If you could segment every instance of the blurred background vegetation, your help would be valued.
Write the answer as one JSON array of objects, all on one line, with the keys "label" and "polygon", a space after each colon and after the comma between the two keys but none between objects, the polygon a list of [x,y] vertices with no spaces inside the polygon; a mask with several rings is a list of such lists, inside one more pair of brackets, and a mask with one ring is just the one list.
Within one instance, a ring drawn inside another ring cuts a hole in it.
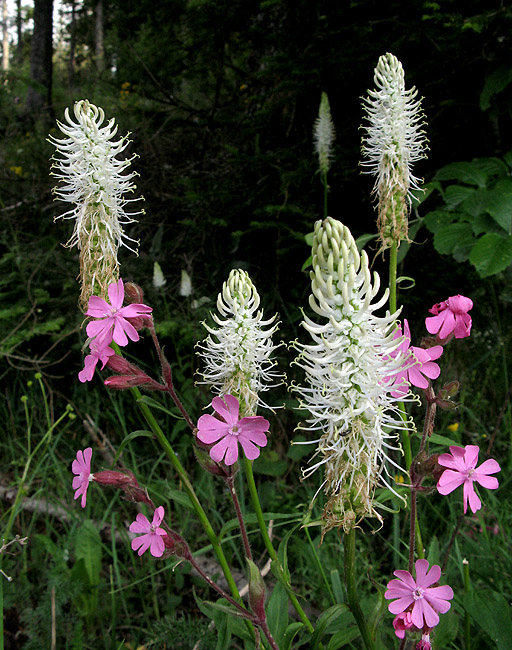
[{"label": "blurred background vegetation", "polygon": [[[391,51],[404,65],[407,87],[417,86],[428,121],[429,155],[413,172],[426,180],[428,190],[412,213],[414,244],[402,246],[401,275],[414,279],[414,289],[401,291],[399,298],[418,345],[429,306],[459,292],[474,299],[472,337],[445,350],[442,379],[462,381],[461,409],[439,415],[439,432],[465,444],[476,444],[510,468],[511,413],[510,404],[511,200],[512,8],[501,0],[387,0],[138,0],[61,1],[35,0],[34,5],[4,0],[3,71],[0,87],[0,333],[2,416],[0,475],[2,526],[34,445],[43,442],[24,479],[23,496],[47,504],[34,512],[18,503],[13,531],[31,538],[4,566],[15,582],[5,587],[6,648],[51,648],[53,629],[62,648],[191,648],[203,633],[203,648],[215,648],[215,635],[191,629],[190,620],[200,615],[191,588],[199,589],[184,567],[171,574],[157,567],[150,574],[114,536],[134,515],[118,496],[96,490],[97,505],[88,506],[88,519],[108,528],[101,536],[83,513],[71,500],[69,464],[77,449],[92,444],[91,433],[116,445],[142,423],[124,394],[108,394],[97,379],[86,387],[76,382],[85,337],[78,305],[78,254],[61,248],[73,229],[69,222],[52,220],[67,209],[53,200],[48,132],[58,135],[55,123],[76,100],[87,98],[117,120],[120,134],[131,133],[138,193],[145,198],[145,213],[128,233],[141,241],[139,257],[121,249],[122,277],[142,285],[151,304],[184,401],[196,418],[210,399],[204,388],[194,388],[194,343],[204,337],[202,325],[232,267],[246,268],[257,287],[266,313],[280,312],[282,340],[301,337],[299,325],[309,290],[306,237],[321,214],[323,190],[311,139],[322,91],[327,91],[337,134],[329,180],[329,213],[349,226],[355,237],[376,232],[370,177],[360,175],[361,98],[373,84],[373,71],[380,55]],[[274,417],[272,444],[262,457],[260,488],[268,511],[294,514],[306,504],[318,486],[299,484],[301,454],[288,446],[299,417],[289,408]],[[485,547],[475,542],[476,531],[467,530],[457,554],[477,560],[475,582],[499,592],[512,580],[512,562],[505,552],[512,516],[509,501],[501,497],[499,509],[489,509],[477,526],[485,535]],[[144,438],[123,459],[164,502],[173,486],[172,472],[154,471],[156,446]],[[224,498],[195,467],[182,423],[162,412],[168,434],[215,507],[220,526],[232,517]],[[293,550],[303,595],[310,601],[313,615],[330,604],[306,545],[297,542]],[[391,536],[387,528],[364,541],[368,547],[361,573],[384,583],[394,569]],[[335,532],[320,548],[328,574],[341,565]],[[456,521],[457,507],[426,505],[433,529],[443,520]],[[176,513],[199,549],[204,542],[183,505],[175,504]],[[489,629],[475,625],[475,647],[501,647]],[[152,367],[154,358],[146,340],[129,352]],[[191,276],[193,293],[185,298],[178,293],[183,269]],[[152,286],[154,262],[159,262],[167,282],[160,290]],[[488,234],[493,245],[477,258],[472,250]],[[386,266],[373,246],[374,265],[386,278]],[[293,354],[283,348],[279,365],[285,369]],[[447,547],[433,536],[433,557]],[[273,402],[292,404],[284,389]],[[446,647],[462,647],[448,634]],[[232,557],[240,556],[239,544],[232,542]],[[501,258],[487,261],[497,245]]]}]

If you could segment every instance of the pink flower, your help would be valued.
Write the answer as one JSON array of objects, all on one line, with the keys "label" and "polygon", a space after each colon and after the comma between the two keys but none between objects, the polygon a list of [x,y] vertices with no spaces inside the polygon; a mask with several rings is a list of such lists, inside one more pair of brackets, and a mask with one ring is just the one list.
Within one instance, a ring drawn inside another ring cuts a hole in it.
[{"label": "pink flower", "polygon": [[131,304],[123,307],[124,295],[124,286],[121,278],[117,283],[109,284],[108,292],[110,304],[98,296],[91,296],[86,315],[98,319],[89,322],[86,328],[87,336],[92,337],[97,337],[98,343],[100,347],[108,345],[113,339],[119,346],[126,346],[129,338],[133,341],[139,341],[139,336],[135,328],[127,319],[139,317],[147,317],[152,312],[152,308],[142,304]]},{"label": "pink flower", "polygon": [[440,340],[446,339],[453,331],[455,338],[466,338],[470,335],[472,320],[467,312],[473,308],[473,303],[471,299],[460,295],[450,297],[447,301],[436,304],[429,310],[434,316],[426,318],[425,323],[427,331],[431,334],[437,334]]},{"label": "pink flower", "polygon": [[131,543],[132,550],[137,551],[140,557],[149,547],[152,557],[161,557],[165,548],[163,537],[167,535],[164,529],[159,527],[164,517],[164,508],[161,506],[155,509],[155,513],[151,524],[145,515],[138,513],[136,520],[130,525],[129,530],[134,533],[144,533],[139,537],[133,539]]},{"label": "pink flower", "polygon": [[463,484],[463,491],[464,513],[466,513],[468,502],[473,514],[481,508],[481,502],[474,489],[473,482],[477,481],[480,485],[488,489],[496,489],[500,486],[496,478],[488,475],[501,471],[499,464],[493,459],[486,460],[477,468],[479,449],[477,445],[467,445],[466,447],[450,446],[450,453],[441,454],[437,461],[439,465],[449,468],[443,472],[437,484],[437,489],[441,495],[447,495]]},{"label": "pink flower", "polygon": [[412,621],[412,617],[411,612],[407,611],[398,614],[393,621],[393,625],[395,633],[398,638],[403,639],[405,635],[405,631],[414,627]]},{"label": "pink flower", "polygon": [[78,476],[73,477],[72,488],[76,490],[74,497],[75,501],[81,494],[81,507],[85,509],[87,490],[90,482],[93,478],[93,474],[91,474],[90,468],[92,453],[92,448],[89,447],[84,450],[78,450],[76,458],[72,463],[72,472]]},{"label": "pink flower", "polygon": [[438,582],[442,572],[438,565],[433,565],[428,572],[429,562],[424,559],[420,559],[415,562],[416,576],[416,581],[407,570],[397,570],[393,573],[398,579],[391,580],[387,585],[388,589],[384,594],[386,599],[398,599],[388,605],[389,611],[394,614],[399,614],[410,610],[412,624],[420,630],[426,625],[430,628],[436,626],[439,621],[438,612],[445,613],[449,610],[451,605],[448,601],[453,598],[453,590],[448,585],[433,587],[429,586]]},{"label": "pink flower", "polygon": [[115,355],[115,351],[106,345],[101,347],[97,339],[92,339],[90,346],[90,353],[85,357],[84,364],[84,368],[79,372],[78,377],[81,383],[92,380],[96,366],[98,362],[102,363],[101,369],[102,371],[110,356]]},{"label": "pink flower", "polygon": [[[443,352],[443,346],[437,346],[427,349],[411,346],[410,345],[411,340],[410,331],[407,319],[404,319],[404,338],[398,349],[390,354],[394,359],[400,352],[405,355],[409,349],[412,357],[417,363],[411,366],[411,359],[409,356],[404,363],[403,368],[397,374],[390,378],[394,391],[390,394],[394,397],[402,397],[407,393],[409,384],[425,390],[429,384],[428,379],[436,379],[440,374],[440,369],[439,365],[432,362],[440,357]],[[400,326],[395,333],[394,338],[398,338],[402,337],[402,330]]]},{"label": "pink flower", "polygon": [[239,402],[234,396],[227,394],[224,398],[216,397],[212,399],[212,406],[222,419],[218,419],[209,414],[202,415],[198,421],[198,431],[197,436],[200,441],[207,444],[217,443],[210,450],[210,456],[215,462],[219,463],[224,460],[225,464],[229,466],[235,463],[238,458],[238,442],[242,447],[245,456],[250,460],[256,459],[261,452],[256,445],[263,446],[267,445],[267,438],[265,434],[269,428],[269,422],[261,416],[251,416],[238,419],[239,409]]}]

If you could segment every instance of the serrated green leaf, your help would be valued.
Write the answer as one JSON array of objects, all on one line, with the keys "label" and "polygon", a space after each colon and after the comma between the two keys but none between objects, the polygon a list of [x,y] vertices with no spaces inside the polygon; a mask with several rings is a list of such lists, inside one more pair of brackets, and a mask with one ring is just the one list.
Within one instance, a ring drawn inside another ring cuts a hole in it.
[{"label": "serrated green leaf", "polygon": [[451,210],[456,207],[469,198],[477,191],[475,188],[459,185],[449,185],[445,190],[444,198],[447,208]]},{"label": "serrated green leaf", "polygon": [[442,254],[453,254],[456,248],[465,245],[472,244],[475,240],[473,236],[471,225],[467,223],[453,223],[438,229],[434,236],[434,246],[437,251]]},{"label": "serrated green leaf", "polygon": [[504,237],[495,233],[488,233],[479,239],[472,250],[469,259],[474,266],[481,277],[488,277],[497,273],[507,268],[512,262],[512,236]]},{"label": "serrated green leaf", "polygon": [[486,174],[476,165],[471,162],[454,162],[440,169],[434,176],[434,180],[455,180],[480,187],[485,187],[486,183]]},{"label": "serrated green leaf", "polygon": [[446,210],[436,210],[427,214],[423,219],[423,225],[431,232],[435,234],[437,231],[453,222],[458,220],[462,215],[449,212]]},{"label": "serrated green leaf", "polygon": [[512,179],[501,179],[492,189],[487,192],[487,200],[485,205],[485,209],[508,234],[512,234]]}]

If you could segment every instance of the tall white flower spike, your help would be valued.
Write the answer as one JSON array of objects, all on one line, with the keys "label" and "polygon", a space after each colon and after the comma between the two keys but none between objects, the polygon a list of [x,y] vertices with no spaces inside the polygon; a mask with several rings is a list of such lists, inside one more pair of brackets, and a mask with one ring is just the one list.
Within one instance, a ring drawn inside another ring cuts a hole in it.
[{"label": "tall white flower spike", "polygon": [[240,417],[255,415],[258,406],[270,408],[261,398],[261,393],[281,384],[283,376],[274,370],[276,362],[272,360],[272,354],[279,345],[274,345],[271,338],[278,328],[277,315],[267,320],[263,320],[263,312],[259,309],[260,297],[247,272],[237,269],[231,271],[229,277],[217,299],[217,308],[220,316],[214,313],[212,317],[219,328],[211,327],[203,323],[209,334],[202,344],[197,345],[204,363],[203,380],[198,383],[209,384],[217,395],[231,394],[240,401]]},{"label": "tall white flower spike", "polygon": [[77,245],[80,251],[80,271],[82,287],[80,301],[82,308],[86,310],[89,298],[93,293],[106,298],[108,286],[118,280],[119,263],[117,257],[118,248],[123,245],[135,252],[138,242],[125,234],[124,226],[133,222],[133,217],[141,212],[127,213],[124,206],[128,203],[139,199],[126,199],[126,194],[136,189],[132,181],[137,172],[125,173],[135,155],[124,159],[117,158],[130,143],[127,136],[114,140],[118,128],[113,118],[102,127],[105,118],[104,111],[84,99],[75,103],[74,110],[75,122],[70,115],[69,109],[64,110],[67,124],[57,122],[59,128],[66,137],[60,140],[50,135],[49,140],[56,148],[51,174],[60,180],[60,185],[53,190],[58,199],[74,204],[73,208],[58,218],[75,219],[74,230],[66,246],[70,247]]},{"label": "tall white flower spike", "polygon": [[326,174],[330,167],[330,161],[332,153],[332,147],[335,137],[335,128],[332,121],[328,97],[326,93],[322,92],[318,118],[315,121],[313,133],[314,138],[315,150],[318,156],[320,172]]},{"label": "tall white flower spike", "polygon": [[293,386],[300,397],[300,407],[308,410],[311,416],[300,428],[317,434],[317,449],[307,469],[302,472],[306,478],[322,467],[324,472],[323,489],[328,498],[323,515],[323,534],[335,526],[348,531],[367,515],[381,519],[373,504],[375,487],[380,483],[387,485],[384,461],[398,466],[388,455],[389,450],[398,448],[397,430],[408,428],[401,418],[397,404],[386,379],[398,372],[406,360],[400,352],[394,360],[388,355],[396,350],[402,339],[393,339],[395,329],[394,324],[399,312],[381,317],[374,315],[387,301],[388,289],[377,302],[372,302],[380,288],[379,276],[375,273],[372,283],[366,252],[359,253],[349,228],[329,216],[325,221],[317,221],[314,230],[310,306],[321,320],[318,324],[305,315],[302,324],[312,337],[313,345],[295,344],[300,353],[296,362],[306,373],[307,386]]},{"label": "tall white flower spike", "polygon": [[378,204],[378,227],[382,250],[408,237],[408,217],[411,205],[411,189],[419,189],[420,180],[412,174],[412,164],[425,157],[428,143],[424,129],[426,123],[420,100],[416,100],[417,91],[414,87],[405,91],[404,70],[399,60],[389,52],[379,58],[374,77],[376,89],[368,91],[368,97],[364,99],[363,107],[368,124],[364,128],[366,134],[363,138],[362,153],[365,159],[361,164],[365,168],[365,172],[377,176],[373,191],[377,194]]}]

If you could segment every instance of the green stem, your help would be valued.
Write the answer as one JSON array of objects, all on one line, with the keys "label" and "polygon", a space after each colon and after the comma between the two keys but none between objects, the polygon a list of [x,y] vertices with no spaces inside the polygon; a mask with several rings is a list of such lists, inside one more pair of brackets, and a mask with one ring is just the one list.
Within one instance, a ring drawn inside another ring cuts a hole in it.
[{"label": "green stem", "polygon": [[328,192],[327,173],[328,172],[325,171],[321,172],[322,182],[324,188],[323,205],[323,216],[324,220],[327,219],[328,215]]},{"label": "green stem", "polygon": [[269,555],[274,563],[281,583],[285,589],[293,606],[300,618],[311,634],[313,634],[314,630],[313,626],[298,601],[296,596],[287,580],[269,536],[267,528],[256,487],[252,467],[252,463],[244,455],[242,461],[246,475],[250,494],[262,537]]},{"label": "green stem", "polygon": [[[470,650],[471,646],[471,621],[469,613],[465,611],[464,622],[464,630],[465,650]],[[464,594],[468,594],[471,590],[471,586],[469,574],[469,562],[464,558],[463,563]]]},{"label": "green stem", "polygon": [[209,539],[226,579],[232,594],[236,599],[240,600],[240,596],[230,569],[220,543],[200,502],[189,479],[188,475],[148,406],[141,400],[142,396],[138,388],[134,387],[131,391],[146,421],[171,462],[180,479],[186,492],[190,499],[196,513]]},{"label": "green stem", "polygon": [[349,532],[344,534],[344,556],[345,578],[348,602],[349,607],[355,619],[362,637],[365,646],[367,650],[375,650],[375,644],[371,636],[366,619],[361,609],[357,593],[355,571],[355,528],[352,528]]}]

